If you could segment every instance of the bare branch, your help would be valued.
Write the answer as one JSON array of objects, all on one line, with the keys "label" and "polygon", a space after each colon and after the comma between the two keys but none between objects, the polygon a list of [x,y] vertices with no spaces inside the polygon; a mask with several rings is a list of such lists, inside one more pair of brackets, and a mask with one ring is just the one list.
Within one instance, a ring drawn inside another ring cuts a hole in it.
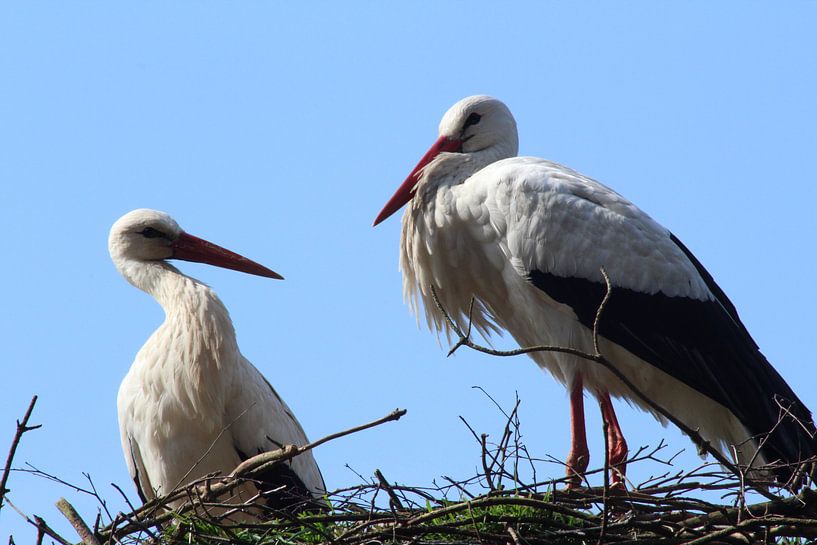
[{"label": "bare branch", "polygon": [[387,493],[390,499],[390,503],[393,508],[399,510],[403,510],[404,508],[401,502],[390,483],[386,479],[380,470],[376,468],[374,474],[381,486]]},{"label": "bare branch", "polygon": [[290,445],[286,445],[280,449],[259,454],[246,460],[234,469],[230,476],[235,477],[249,475],[263,471],[271,465],[290,459],[302,453],[313,449],[329,441],[378,426],[384,423],[398,420],[408,412],[404,409],[396,409],[387,415],[374,421],[339,432],[331,434],[301,447]]},{"label": "bare branch", "polygon": [[76,531],[85,545],[101,545],[83,519],[79,515],[71,504],[63,498],[60,498],[56,503],[57,508],[59,509]]},{"label": "bare branch", "polygon": [[15,435],[13,439],[7,456],[2,475],[0,478],[0,511],[3,506],[3,501],[7,492],[9,491],[6,487],[9,477],[12,463],[23,434],[29,431],[40,428],[42,425],[28,426],[28,422],[30,418],[38,397],[37,395],[33,396],[22,420],[17,420],[17,426]]},{"label": "bare branch", "polygon": [[246,408],[228,424],[222,428],[204,452],[191,466],[172,488],[173,489],[177,489],[187,481],[190,474],[196,469],[212,450],[219,441],[225,432],[227,431],[242,417],[252,408],[253,404]]},{"label": "bare branch", "polygon": [[[599,545],[603,545],[609,520],[609,505],[608,500],[610,492],[609,471],[610,466],[609,462],[610,454],[608,435],[609,429],[609,425],[606,419],[603,419],[603,432],[605,448],[603,480],[602,509],[602,514],[601,527],[597,543]],[[597,345],[595,350],[599,351]],[[598,323],[598,313],[596,319]],[[596,343],[595,338],[593,343]]]},{"label": "bare branch", "polygon": [[58,534],[40,517],[36,515],[32,515],[33,520],[29,519],[28,522],[35,526],[38,530],[38,541],[41,541],[43,535],[47,535],[54,539],[62,545],[73,545],[73,544]]},{"label": "bare branch", "polygon": [[600,357],[601,353],[598,340],[599,336],[599,330],[603,313],[612,294],[612,285],[609,277],[604,267],[601,267],[600,271],[605,281],[606,289],[604,296],[598,307],[594,320],[593,329],[593,342],[595,355]]},{"label": "bare branch", "polygon": [[28,516],[21,510],[10,500],[6,497],[6,503],[24,519],[28,523],[36,528],[37,528],[38,534],[37,543],[41,543],[43,539],[46,535],[54,539],[62,545],[74,545],[54,531],[42,518],[36,515]]}]

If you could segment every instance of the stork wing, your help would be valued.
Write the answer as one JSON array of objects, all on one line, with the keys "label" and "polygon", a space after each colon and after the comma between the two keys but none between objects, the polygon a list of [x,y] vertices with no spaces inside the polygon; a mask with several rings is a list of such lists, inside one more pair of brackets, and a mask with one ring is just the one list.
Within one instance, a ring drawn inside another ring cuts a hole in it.
[{"label": "stork wing", "polygon": [[129,391],[127,379],[120,388],[117,401],[119,416],[120,437],[124,456],[129,474],[135,485],[140,499],[144,503],[155,497],[154,489],[151,485],[137,442],[128,428],[127,409],[133,398],[133,392]]},{"label": "stork wing", "polygon": [[[128,435],[127,437],[123,436],[123,447],[125,453],[125,458],[129,473],[136,487],[139,498],[144,503],[153,498],[152,489],[148,480],[147,482],[147,475],[142,462],[140,453],[132,438]],[[151,495],[149,499],[146,492]],[[143,486],[142,480],[145,481]],[[127,443],[127,448],[124,444]]]},{"label": "stork wing", "polygon": [[[235,448],[242,460],[263,452],[276,449],[288,444],[302,446],[308,443],[306,434],[290,409],[260,372],[248,361],[242,357],[242,365],[237,375],[231,398],[227,405],[227,419],[233,423],[230,428]],[[325,490],[323,478],[311,452],[306,452],[285,463],[279,464],[261,477],[268,489],[285,487],[285,496],[308,497],[322,494]]]}]

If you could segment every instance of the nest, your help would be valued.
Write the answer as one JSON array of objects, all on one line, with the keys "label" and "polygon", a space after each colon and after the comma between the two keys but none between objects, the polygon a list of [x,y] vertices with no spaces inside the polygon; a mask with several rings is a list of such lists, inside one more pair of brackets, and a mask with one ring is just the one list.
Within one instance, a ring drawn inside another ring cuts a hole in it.
[{"label": "nest", "polygon": [[[128,512],[112,515],[91,481],[90,489],[70,484],[35,468],[27,470],[97,497],[101,508],[91,528],[63,498],[57,504],[85,545],[186,544],[217,545],[312,544],[323,543],[335,545],[387,544],[416,545],[462,544],[518,545],[627,543],[805,543],[817,537],[817,491],[806,487],[796,494],[771,482],[755,481],[740,467],[736,473],[710,462],[686,472],[673,467],[664,444],[639,450],[628,458],[628,465],[654,462],[667,469],[663,474],[625,488],[611,487],[608,476],[615,468],[604,467],[588,472],[587,476],[604,474],[604,486],[567,488],[567,479],[536,481],[537,465],[555,460],[533,458],[522,443],[517,400],[496,443],[469,427],[480,447],[479,460],[482,471],[463,481],[444,477],[430,486],[409,486],[390,482],[378,469],[370,479],[360,476],[361,484],[344,488],[282,511],[270,508],[268,498],[285,490],[267,490],[240,504],[223,502],[223,495],[274,464],[281,463],[327,441],[400,418],[406,411],[396,411],[371,423],[329,436],[304,447],[288,446],[247,460],[228,476],[210,475]],[[44,520],[36,517],[28,521],[38,530],[38,543],[47,537],[64,545],[72,542],[54,532]],[[532,475],[531,482],[523,482],[521,474]],[[20,425],[27,428],[27,417]]]}]

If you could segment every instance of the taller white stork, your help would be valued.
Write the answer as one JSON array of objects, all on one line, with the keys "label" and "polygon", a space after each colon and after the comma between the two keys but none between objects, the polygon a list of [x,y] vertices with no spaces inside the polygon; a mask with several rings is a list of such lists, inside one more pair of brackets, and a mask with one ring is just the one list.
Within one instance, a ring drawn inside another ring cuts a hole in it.
[{"label": "taller white stork", "polygon": [[[736,309],[703,266],[675,236],[613,190],[562,165],[534,157],[517,157],[518,141],[516,122],[505,104],[489,96],[471,96],[455,104],[441,119],[439,137],[374,221],[375,226],[409,202],[403,218],[400,257],[404,295],[415,313],[421,300],[429,327],[441,332],[449,328],[432,300],[430,286],[435,286],[441,304],[460,324],[468,319],[469,301],[476,298],[472,322],[484,335],[498,328],[507,330],[522,346],[548,344],[593,352],[592,324],[606,290],[601,268],[609,274],[613,292],[600,322],[600,351],[643,393],[722,450],[735,447],[739,463],[747,463],[759,447],[758,463],[795,464],[817,453],[811,414],[759,350],[739,318]],[[652,411],[610,372],[597,364],[566,354],[539,352],[530,356],[569,389],[572,443],[567,458],[567,471],[575,485],[589,463],[584,420],[583,396],[585,388],[599,399],[603,419],[608,425],[609,462],[624,474],[627,449],[610,397],[621,397],[645,410]],[[793,475],[792,465],[774,471],[782,481]],[[785,406],[795,418],[782,417]]]},{"label": "taller white stork", "polygon": [[[260,372],[240,353],[231,319],[223,303],[207,285],[185,275],[166,261],[172,259],[200,262],[279,280],[282,276],[235,253],[184,232],[167,213],[141,208],[125,215],[112,226],[109,237],[109,251],[115,266],[129,283],[153,296],[165,310],[166,319],[141,349],[119,389],[118,406],[122,445],[129,471],[144,502],[212,472],[227,474],[248,457],[288,444],[305,445],[309,440],[290,409]],[[323,493],[325,485],[311,452],[307,452],[261,476],[260,491],[278,490],[266,496],[268,505],[275,508],[292,506]],[[248,485],[239,490],[238,499],[246,501],[257,489]]]}]

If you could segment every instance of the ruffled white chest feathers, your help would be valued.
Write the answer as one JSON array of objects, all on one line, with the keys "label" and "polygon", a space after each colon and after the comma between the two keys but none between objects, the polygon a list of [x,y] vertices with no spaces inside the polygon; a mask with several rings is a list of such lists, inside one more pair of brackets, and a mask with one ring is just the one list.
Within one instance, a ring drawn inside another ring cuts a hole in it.
[{"label": "ruffled white chest feathers", "polygon": [[233,327],[226,309],[211,288],[179,273],[167,275],[152,293],[166,311],[166,320],[153,334],[137,355],[125,383],[140,385],[142,398],[150,402],[146,405],[159,409],[155,415],[157,425],[174,427],[183,422],[195,422],[207,432],[218,431],[223,426],[225,402],[230,393],[232,372],[240,357]]}]

